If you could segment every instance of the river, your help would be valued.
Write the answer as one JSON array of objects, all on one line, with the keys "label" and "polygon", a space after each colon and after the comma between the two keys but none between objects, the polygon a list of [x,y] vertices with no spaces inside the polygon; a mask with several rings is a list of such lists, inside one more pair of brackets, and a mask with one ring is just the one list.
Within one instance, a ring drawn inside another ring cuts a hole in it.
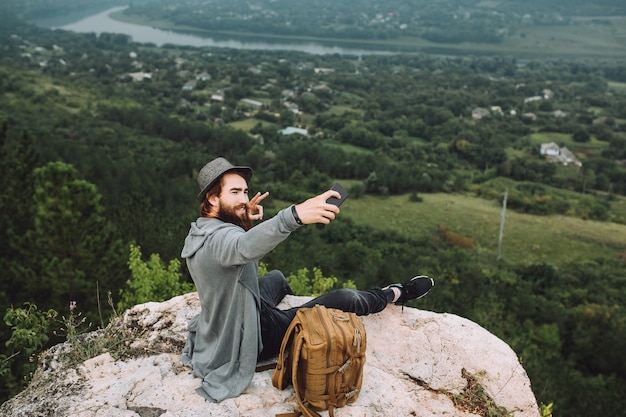
[{"label": "river", "polygon": [[201,47],[213,47],[258,50],[274,50],[297,51],[319,55],[333,54],[362,56],[363,55],[387,55],[399,52],[379,49],[354,48],[333,42],[291,41],[282,39],[277,41],[266,40],[260,41],[253,36],[225,36],[209,35],[205,36],[161,29],[118,21],[112,18],[109,14],[126,9],[126,6],[113,8],[90,15],[71,22],[66,21],[61,24],[54,20],[35,20],[35,24],[56,29],[62,29],[79,33],[113,33],[129,35],[135,43],[150,43],[160,46],[168,44]]}]

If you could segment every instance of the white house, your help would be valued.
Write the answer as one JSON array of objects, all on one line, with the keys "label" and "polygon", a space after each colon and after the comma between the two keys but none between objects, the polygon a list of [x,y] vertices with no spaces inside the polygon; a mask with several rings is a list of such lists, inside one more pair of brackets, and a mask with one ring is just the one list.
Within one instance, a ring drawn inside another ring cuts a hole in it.
[{"label": "white house", "polygon": [[283,135],[287,135],[298,134],[305,136],[308,136],[308,131],[309,130],[300,128],[292,127],[291,126],[284,129],[278,131]]},{"label": "white house", "polygon": [[545,143],[541,145],[541,147],[540,151],[541,155],[552,156],[558,156],[560,152],[560,148],[556,143],[552,142],[548,143]]},{"label": "white house", "polygon": [[253,107],[258,107],[256,108],[263,106],[263,103],[258,101],[246,98],[244,98],[240,100],[242,102]]},{"label": "white house", "polygon": [[136,73],[131,73],[127,74],[132,78],[132,80],[136,82],[138,81],[142,81],[145,79],[151,79],[152,77],[152,73],[140,72],[134,72]]},{"label": "white house", "polygon": [[490,115],[490,113],[488,109],[480,107],[478,107],[472,110],[472,118],[476,120],[479,120]]},{"label": "white house", "polygon": [[539,101],[543,99],[543,97],[541,96],[531,96],[533,97],[528,97],[524,99],[524,103],[534,102],[535,101]]},{"label": "white house", "polygon": [[182,88],[183,90],[187,91],[191,91],[196,87],[197,83],[198,82],[194,79],[195,80],[190,80],[185,83]]},{"label": "white house", "polygon": [[540,153],[546,156],[546,159],[551,162],[557,162],[566,165],[573,164],[582,167],[582,161],[578,160],[572,151],[565,147],[560,147],[554,142],[549,143],[545,143],[541,145]]}]

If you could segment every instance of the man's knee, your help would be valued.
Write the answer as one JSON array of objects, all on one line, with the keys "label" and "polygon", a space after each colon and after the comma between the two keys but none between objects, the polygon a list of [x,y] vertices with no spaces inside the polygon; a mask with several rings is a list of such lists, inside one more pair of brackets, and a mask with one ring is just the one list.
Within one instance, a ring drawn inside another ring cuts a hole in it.
[{"label": "man's knee", "polygon": [[278,270],[271,270],[261,278],[264,279],[271,283],[270,285],[275,288],[280,288],[284,289],[284,292],[293,296],[293,292],[289,285],[287,280],[282,271]]},{"label": "man's knee", "polygon": [[361,298],[358,292],[352,289],[344,288],[334,290],[334,294],[343,302],[348,304],[353,305],[361,299]]},{"label": "man's knee", "polygon": [[273,284],[277,284],[275,283],[281,284],[286,281],[286,279],[283,273],[279,270],[272,270],[260,278],[262,280],[267,280],[265,281],[270,282]]}]

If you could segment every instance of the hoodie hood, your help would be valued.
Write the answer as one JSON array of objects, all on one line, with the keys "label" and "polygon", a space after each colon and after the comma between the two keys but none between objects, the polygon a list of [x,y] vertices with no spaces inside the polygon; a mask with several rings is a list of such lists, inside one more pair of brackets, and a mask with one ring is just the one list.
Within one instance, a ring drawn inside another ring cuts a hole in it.
[{"label": "hoodie hood", "polygon": [[182,258],[188,258],[194,255],[204,244],[209,234],[209,224],[215,220],[203,217],[192,223],[188,234],[185,240],[181,255]]}]

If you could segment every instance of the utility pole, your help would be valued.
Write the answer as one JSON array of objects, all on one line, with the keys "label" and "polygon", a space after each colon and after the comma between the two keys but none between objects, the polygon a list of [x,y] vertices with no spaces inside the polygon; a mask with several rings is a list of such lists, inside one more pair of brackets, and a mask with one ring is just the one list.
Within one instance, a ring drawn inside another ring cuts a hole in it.
[{"label": "utility pole", "polygon": [[501,215],[501,220],[499,234],[498,243],[497,256],[496,261],[499,261],[501,256],[501,249],[503,234],[504,225],[506,212],[506,208],[508,193],[508,187],[505,191]]}]

